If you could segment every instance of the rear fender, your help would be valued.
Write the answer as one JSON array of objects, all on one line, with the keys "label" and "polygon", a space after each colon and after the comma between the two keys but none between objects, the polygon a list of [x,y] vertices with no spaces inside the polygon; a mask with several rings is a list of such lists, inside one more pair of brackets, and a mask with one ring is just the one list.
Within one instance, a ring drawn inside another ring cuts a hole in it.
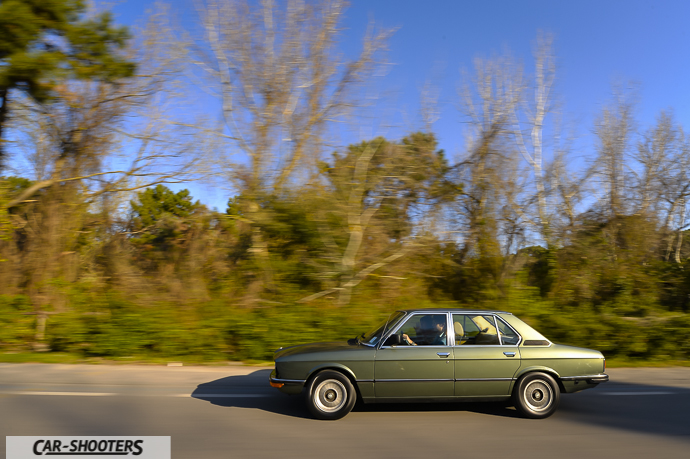
[{"label": "rear fender", "polygon": [[[558,372],[551,368],[543,366],[531,366],[527,367],[521,367],[516,373],[514,377],[514,383],[523,376],[528,373],[537,372],[542,372],[551,375],[555,380],[559,386],[561,392],[566,392],[560,379]],[[512,392],[512,386],[511,389]]]}]

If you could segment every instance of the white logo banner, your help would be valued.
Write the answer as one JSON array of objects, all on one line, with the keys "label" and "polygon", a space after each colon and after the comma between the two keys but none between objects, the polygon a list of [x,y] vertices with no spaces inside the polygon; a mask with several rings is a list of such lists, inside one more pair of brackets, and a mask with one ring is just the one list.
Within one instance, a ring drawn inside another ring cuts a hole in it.
[{"label": "white logo banner", "polygon": [[39,456],[59,456],[64,459],[78,458],[83,459],[103,459],[107,457],[135,457],[139,459],[171,459],[171,436],[24,436],[6,436],[6,459],[35,459]]}]

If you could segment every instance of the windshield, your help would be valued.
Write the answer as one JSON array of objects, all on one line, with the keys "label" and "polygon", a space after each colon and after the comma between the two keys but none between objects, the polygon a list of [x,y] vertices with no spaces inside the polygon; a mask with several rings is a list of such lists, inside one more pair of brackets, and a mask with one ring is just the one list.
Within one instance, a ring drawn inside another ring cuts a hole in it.
[{"label": "windshield", "polygon": [[359,341],[365,344],[374,345],[381,339],[385,332],[395,326],[405,314],[399,311],[394,313],[387,319],[382,322],[377,326],[367,333],[363,334]]}]

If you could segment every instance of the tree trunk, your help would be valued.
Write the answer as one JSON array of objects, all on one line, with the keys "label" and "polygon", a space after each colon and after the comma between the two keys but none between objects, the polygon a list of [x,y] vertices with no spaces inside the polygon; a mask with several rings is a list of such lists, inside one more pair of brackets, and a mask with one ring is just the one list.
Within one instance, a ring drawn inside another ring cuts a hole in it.
[{"label": "tree trunk", "polygon": [[260,284],[255,292],[258,296],[266,288],[273,289],[273,273],[270,261],[270,257],[267,244],[263,237],[261,229],[257,222],[260,208],[256,202],[252,201],[249,205],[249,213],[251,221],[251,246],[249,251],[253,256],[261,272]]},{"label": "tree trunk", "polygon": [[675,259],[676,263],[681,263],[680,255],[683,238],[683,228],[685,225],[685,214],[686,210],[685,201],[684,198],[681,203],[681,217],[679,226],[677,232],[677,241],[675,255]]},{"label": "tree trunk", "polygon": [[8,108],[8,102],[7,98],[8,94],[8,88],[0,89],[0,153],[0,172],[3,171],[5,167],[6,157],[4,145],[4,140],[3,136],[5,123],[6,123]]}]

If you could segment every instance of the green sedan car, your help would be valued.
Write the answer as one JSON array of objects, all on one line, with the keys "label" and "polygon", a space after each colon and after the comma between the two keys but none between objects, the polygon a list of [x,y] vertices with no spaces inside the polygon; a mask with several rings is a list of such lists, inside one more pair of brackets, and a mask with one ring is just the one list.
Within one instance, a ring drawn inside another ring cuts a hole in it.
[{"label": "green sedan car", "polygon": [[501,311],[453,309],[399,310],[374,329],[346,342],[314,343],[278,349],[275,354],[275,368],[270,377],[270,385],[288,394],[299,394],[306,389],[306,400],[310,411],[318,419],[332,420],[341,418],[350,412],[359,397],[364,403],[381,402],[432,401],[512,401],[517,410],[528,418],[545,418],[552,414],[559,404],[560,394],[577,392],[607,381],[604,356],[598,351],[556,344],[510,313]]}]

